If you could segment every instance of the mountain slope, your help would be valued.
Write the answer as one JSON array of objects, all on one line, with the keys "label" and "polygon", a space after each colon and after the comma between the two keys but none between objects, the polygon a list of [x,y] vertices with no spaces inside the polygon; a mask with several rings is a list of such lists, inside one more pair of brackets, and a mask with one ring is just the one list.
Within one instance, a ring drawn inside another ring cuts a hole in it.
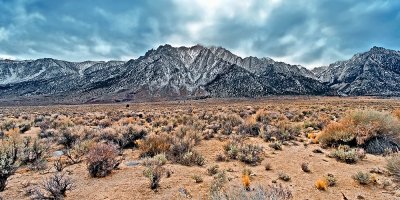
[{"label": "mountain slope", "polygon": [[70,62],[48,58],[22,61],[0,60],[0,102],[9,101],[34,101],[39,100],[62,103],[107,102],[120,101],[139,101],[169,99],[179,99],[203,97],[259,97],[269,95],[361,95],[400,96],[400,52],[377,47],[373,47],[370,51],[354,55],[350,60],[337,62],[325,67],[316,68],[311,71],[299,65],[291,65],[281,62],[277,62],[269,58],[248,57],[242,58],[221,47],[206,47],[199,45],[188,47],[173,47],[169,45],[163,45],[155,49],[149,50],[145,55],[127,62],[117,61],[104,62],[100,61]]},{"label": "mountain slope", "polygon": [[318,69],[314,71],[319,80],[333,89],[344,95],[366,95],[389,96],[400,96],[400,51],[389,50],[381,47],[373,47],[367,52],[354,55],[350,60],[337,62],[332,64],[327,67]]}]

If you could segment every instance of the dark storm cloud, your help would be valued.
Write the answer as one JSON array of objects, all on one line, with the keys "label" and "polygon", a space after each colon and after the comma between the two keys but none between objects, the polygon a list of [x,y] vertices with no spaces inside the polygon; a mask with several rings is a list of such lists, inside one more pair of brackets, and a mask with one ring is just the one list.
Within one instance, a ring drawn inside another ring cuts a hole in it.
[{"label": "dark storm cloud", "polygon": [[0,0],[0,57],[12,57],[20,59],[47,57],[69,60],[127,59],[140,56],[150,49],[165,43],[176,45],[193,45],[198,43],[208,45],[217,45],[225,47],[243,56],[251,55],[272,57],[278,60],[309,66],[328,64],[339,59],[346,59],[355,53],[367,50],[375,45],[398,50],[400,45],[400,1],[350,0],[294,0],[290,1],[276,0],[254,0],[242,1],[220,0],[196,0],[192,1],[180,0],[139,1],[111,0],[90,1],[86,0],[53,1],[49,0],[18,0],[14,1]]}]

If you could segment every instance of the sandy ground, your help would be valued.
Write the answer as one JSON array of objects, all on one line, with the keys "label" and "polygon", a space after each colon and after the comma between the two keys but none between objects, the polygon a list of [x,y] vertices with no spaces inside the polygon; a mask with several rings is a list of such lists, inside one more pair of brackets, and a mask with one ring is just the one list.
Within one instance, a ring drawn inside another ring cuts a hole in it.
[{"label": "sandy ground", "polygon": [[[191,167],[168,163],[164,167],[172,171],[171,178],[163,177],[160,183],[160,188],[156,191],[150,190],[148,179],[142,175],[145,168],[141,165],[127,166],[127,162],[139,160],[139,149],[128,149],[124,151],[124,159],[119,170],[115,170],[111,175],[103,178],[90,178],[84,162],[69,166],[64,169],[74,181],[74,189],[68,192],[66,199],[186,199],[178,190],[183,187],[189,192],[193,199],[207,199],[210,185],[213,180],[212,176],[207,175],[207,168],[218,163],[220,170],[228,170],[227,177],[231,180],[225,185],[225,189],[236,189],[241,186],[241,175],[244,168],[250,169],[254,174],[251,178],[251,189],[259,185],[265,186],[270,184],[275,180],[279,183],[290,188],[295,199],[303,200],[308,199],[322,200],[329,199],[343,199],[343,194],[349,199],[366,199],[383,200],[400,199],[400,197],[394,194],[393,185],[384,189],[381,182],[392,179],[385,175],[376,175],[378,179],[378,184],[372,184],[365,186],[358,184],[351,176],[360,171],[367,172],[376,167],[384,170],[386,163],[386,158],[367,154],[367,158],[355,164],[341,163],[332,158],[326,157],[332,149],[322,149],[323,154],[313,153],[314,148],[322,148],[317,144],[311,144],[305,147],[302,142],[296,141],[297,145],[284,146],[282,151],[273,150],[260,138],[247,138],[245,142],[264,146],[263,162],[257,166],[249,166],[238,161],[216,162],[215,158],[218,153],[223,153],[223,147],[227,140],[214,138],[210,140],[203,140],[195,149],[206,158],[206,165],[202,167],[193,166]],[[8,107],[0,108],[1,114],[5,115],[16,112],[26,113],[39,112],[58,112],[75,113],[104,112],[112,110],[127,110],[150,112],[157,110],[157,112],[170,111],[174,109],[186,109],[192,107],[206,107],[210,109],[219,108],[223,106],[267,106],[296,107],[300,109],[306,109],[312,106],[337,106],[344,111],[349,108],[377,108],[381,110],[399,108],[400,104],[398,100],[361,99],[323,98],[314,98],[310,100],[302,96],[302,100],[292,99],[285,99],[278,101],[274,99],[246,101],[237,101],[229,102],[221,100],[213,103],[206,101],[187,102],[183,104],[179,102],[146,104],[131,104],[130,108],[125,108],[125,104],[73,106],[27,107]],[[14,175],[10,177],[5,191],[0,194],[5,199],[30,199],[25,194],[25,185],[29,184],[42,183],[45,178],[53,173],[55,169],[50,169],[49,173],[20,170]],[[315,181],[329,173],[337,178],[337,186],[329,187],[326,192],[315,189]],[[290,175],[291,179],[288,183],[278,179],[278,172],[283,172]],[[311,173],[303,172],[300,165],[305,162],[310,163]],[[205,182],[195,183],[191,177],[199,174]],[[264,165],[267,162],[271,164],[272,170],[266,171]],[[37,130],[33,129],[28,134],[35,135]]]},{"label": "sandy ground", "polygon": [[[306,147],[299,145],[284,146],[282,151],[276,151],[269,148],[267,143],[258,138],[250,138],[248,142],[264,145],[265,157],[263,163],[270,162],[273,170],[266,171],[263,165],[252,167],[237,161],[221,162],[215,162],[215,155],[219,152],[223,152],[224,142],[217,139],[205,140],[195,148],[207,159],[207,164],[202,167],[190,167],[174,164],[168,164],[164,167],[174,172],[170,178],[163,177],[160,184],[161,186],[156,193],[148,187],[149,183],[142,173],[145,168],[141,165],[131,166],[122,165],[119,170],[114,171],[111,175],[104,178],[90,178],[83,163],[67,167],[64,171],[71,171],[70,177],[75,181],[75,187],[68,195],[66,199],[183,199],[178,188],[185,188],[194,199],[206,199],[209,186],[213,178],[207,175],[207,167],[216,164],[222,169],[232,169],[234,172],[227,172],[227,177],[233,178],[227,183],[226,188],[233,188],[241,186],[241,173],[244,168],[250,169],[256,176],[252,176],[251,187],[271,184],[272,180],[276,180],[292,190],[294,199],[343,199],[342,192],[349,199],[356,199],[360,195],[366,199],[397,199],[390,192],[377,185],[361,186],[350,177],[358,171],[368,171],[374,167],[384,168],[386,162],[384,157],[368,155],[366,159],[356,164],[347,164],[339,162],[326,156],[327,150],[323,150],[325,154],[319,154],[311,152],[319,145],[310,145]],[[23,183],[30,181],[34,183],[41,182],[44,175],[38,173],[20,172],[10,178],[7,188],[3,193],[4,199],[30,199],[24,195]],[[327,191],[320,191],[315,188],[314,184],[317,179],[326,175],[332,173],[337,179],[337,186],[329,187]],[[125,150],[126,161],[139,160],[138,150]],[[284,172],[291,177],[291,181],[285,182],[277,179],[279,172]],[[302,172],[300,165],[304,162],[309,162],[312,173]],[[203,176],[204,183],[195,183],[191,176],[196,174]],[[378,174],[378,183],[389,178]]]}]

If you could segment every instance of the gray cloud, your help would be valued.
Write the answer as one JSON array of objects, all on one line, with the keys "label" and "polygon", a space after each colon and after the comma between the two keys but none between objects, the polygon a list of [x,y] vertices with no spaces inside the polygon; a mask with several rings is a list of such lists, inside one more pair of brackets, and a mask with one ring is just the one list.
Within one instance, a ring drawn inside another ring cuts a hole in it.
[{"label": "gray cloud", "polygon": [[393,49],[399,49],[400,41],[400,1],[348,0],[331,1],[327,0],[255,0],[241,1],[221,0],[196,0],[192,1],[178,0],[134,1],[122,0],[118,1],[104,0],[95,1],[83,0],[57,1],[48,0],[38,1],[18,0],[14,1],[0,0],[0,56],[27,59],[49,57],[67,60],[102,60],[135,58],[144,54],[147,50],[166,43],[178,46],[199,44],[223,46],[242,56],[254,55],[261,57],[269,57],[294,64],[313,66],[325,65],[337,60],[346,59],[359,52],[365,51],[375,45]]}]

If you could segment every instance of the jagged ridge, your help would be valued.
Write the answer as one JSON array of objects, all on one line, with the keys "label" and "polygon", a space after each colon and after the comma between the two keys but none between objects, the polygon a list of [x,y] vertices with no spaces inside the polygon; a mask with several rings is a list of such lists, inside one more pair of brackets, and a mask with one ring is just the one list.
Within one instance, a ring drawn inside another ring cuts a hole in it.
[{"label": "jagged ridge", "polygon": [[269,95],[334,95],[338,93],[345,95],[399,95],[400,71],[399,52],[376,47],[365,53],[357,54],[350,60],[337,62],[327,67],[318,68],[311,71],[301,66],[277,62],[269,58],[246,57],[242,58],[221,47],[206,47],[199,45],[191,47],[173,47],[169,45],[163,45],[155,49],[149,50],[144,56],[124,62],[120,61],[98,62],[91,61],[79,62],[68,62],[49,58],[23,61],[0,60],[0,99],[20,99],[28,100],[32,97],[46,97],[57,101],[81,103],[86,102],[102,102],[119,101],[165,99],[208,97],[257,97]]}]

